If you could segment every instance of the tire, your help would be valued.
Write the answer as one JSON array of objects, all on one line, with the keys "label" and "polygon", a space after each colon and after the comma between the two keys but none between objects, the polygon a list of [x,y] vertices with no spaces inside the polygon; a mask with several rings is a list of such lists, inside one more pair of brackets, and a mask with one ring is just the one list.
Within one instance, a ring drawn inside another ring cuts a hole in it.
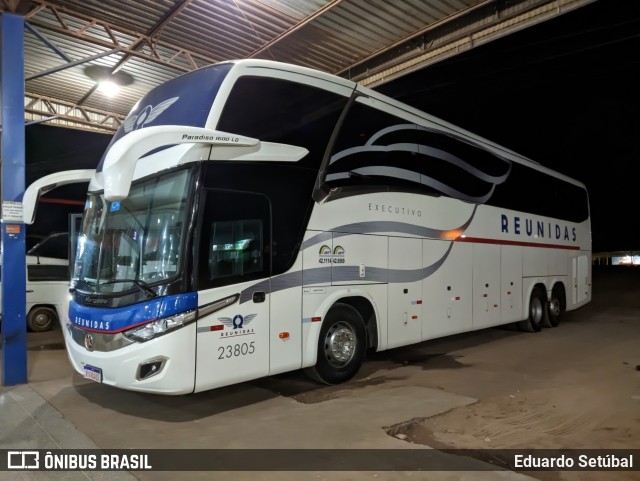
[{"label": "tire", "polygon": [[57,314],[53,308],[36,306],[31,309],[27,316],[27,326],[30,331],[37,332],[49,331],[57,320]]},{"label": "tire", "polygon": [[518,323],[520,329],[527,332],[539,332],[544,325],[547,314],[547,305],[546,296],[544,290],[537,286],[532,292],[529,304],[529,313],[528,318]]},{"label": "tire", "polygon": [[366,353],[366,331],[363,319],[355,308],[341,303],[336,303],[330,310],[323,321],[318,342],[318,352],[316,365],[304,370],[310,377],[318,382],[330,385],[342,383],[351,379],[359,370],[364,360]]},{"label": "tire", "polygon": [[552,291],[551,298],[547,304],[547,314],[545,317],[544,327],[556,327],[560,324],[563,304],[562,299],[562,291],[557,287],[555,285]]}]

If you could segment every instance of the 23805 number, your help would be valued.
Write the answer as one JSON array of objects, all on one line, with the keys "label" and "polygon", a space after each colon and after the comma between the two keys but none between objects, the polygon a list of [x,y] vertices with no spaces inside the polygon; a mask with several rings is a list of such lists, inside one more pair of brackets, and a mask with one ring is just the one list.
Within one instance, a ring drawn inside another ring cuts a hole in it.
[{"label": "23805 number", "polygon": [[254,354],[255,350],[255,341],[248,343],[241,343],[219,347],[218,349],[219,355],[218,359],[222,359]]}]

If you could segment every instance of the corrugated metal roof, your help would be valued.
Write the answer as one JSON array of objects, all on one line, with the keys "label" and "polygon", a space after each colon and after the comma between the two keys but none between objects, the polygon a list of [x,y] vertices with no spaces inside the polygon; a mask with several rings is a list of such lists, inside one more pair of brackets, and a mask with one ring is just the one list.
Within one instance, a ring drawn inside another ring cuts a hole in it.
[{"label": "corrugated metal roof", "polygon": [[[500,4],[497,0],[205,0],[32,0],[26,18],[29,28],[25,32],[26,93],[41,95],[99,110],[112,112],[123,118],[138,99],[153,87],[181,73],[218,61],[251,57],[272,59],[310,67],[333,73],[350,73],[352,68],[412,38],[432,25],[441,25],[453,18],[460,24],[461,13],[485,7],[490,16]],[[95,89],[95,82],[84,74],[88,64],[110,67],[130,75],[135,79],[116,97],[110,99]],[[91,61],[34,79],[30,76],[65,66],[65,61],[42,41],[41,35],[73,61],[104,55]],[[513,0],[510,4],[528,4],[553,3],[548,0]],[[2,1],[0,10],[7,8]],[[116,47],[120,51],[108,53]],[[577,2],[586,0],[563,0]]]}]

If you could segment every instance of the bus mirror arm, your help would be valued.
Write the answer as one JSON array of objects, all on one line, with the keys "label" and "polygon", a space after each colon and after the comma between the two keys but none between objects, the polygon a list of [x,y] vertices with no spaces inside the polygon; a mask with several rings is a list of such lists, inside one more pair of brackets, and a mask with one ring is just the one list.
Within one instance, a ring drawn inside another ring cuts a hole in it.
[{"label": "bus mirror arm", "polygon": [[23,222],[26,224],[34,224],[36,207],[39,197],[53,189],[60,186],[73,183],[85,182],[89,182],[96,171],[92,169],[82,169],[80,170],[71,170],[54,173],[43,177],[35,181],[27,187],[24,193],[22,201],[23,207]]},{"label": "bus mirror arm", "polygon": [[223,157],[218,160],[233,160],[258,161],[262,160],[295,161],[299,160],[308,153],[307,149],[291,145],[263,142],[254,138],[204,128],[172,125],[148,127],[131,132],[120,139],[112,145],[106,155],[103,167],[103,175],[105,198],[109,201],[121,200],[127,197],[133,177],[137,160],[152,150],[173,145],[189,143],[201,143],[219,147]]}]

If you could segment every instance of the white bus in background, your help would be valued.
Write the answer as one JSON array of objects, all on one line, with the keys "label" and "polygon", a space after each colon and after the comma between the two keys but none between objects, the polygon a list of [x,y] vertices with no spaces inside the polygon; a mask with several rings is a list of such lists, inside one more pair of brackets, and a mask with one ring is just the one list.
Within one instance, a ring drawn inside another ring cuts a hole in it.
[{"label": "white bus in background", "polygon": [[180,76],[152,90],[135,106],[115,136],[90,183],[74,267],[69,317],[64,330],[69,357],[76,370],[89,378],[124,389],[171,394],[196,392],[302,368],[323,383],[340,383],[356,375],[369,349],[380,351],[458,333],[512,323],[532,332],[558,324],[563,311],[573,310],[591,301],[591,247],[588,199],[584,185],[491,142],[342,78],[301,67],[260,60],[244,60],[217,64]]},{"label": "white bus in background", "polygon": [[56,233],[46,237],[27,252],[26,259],[26,322],[28,330],[35,332],[48,331],[61,319],[66,321],[68,317],[69,291],[69,263],[66,258],[68,251],[68,233]]}]

